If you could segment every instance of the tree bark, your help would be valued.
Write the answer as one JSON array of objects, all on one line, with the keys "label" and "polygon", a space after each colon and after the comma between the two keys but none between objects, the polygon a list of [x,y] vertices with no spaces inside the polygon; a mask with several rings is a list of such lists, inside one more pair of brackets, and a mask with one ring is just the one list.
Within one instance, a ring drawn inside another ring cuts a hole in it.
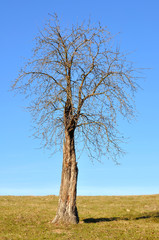
[{"label": "tree bark", "polygon": [[68,223],[77,224],[79,221],[78,213],[76,205],[76,189],[77,185],[78,169],[77,165],[75,152],[74,135],[74,131],[73,129],[70,133],[68,130],[65,130],[65,139],[63,145],[63,164],[62,171],[61,184],[59,197],[58,208],[57,213],[53,221],[53,223]]}]

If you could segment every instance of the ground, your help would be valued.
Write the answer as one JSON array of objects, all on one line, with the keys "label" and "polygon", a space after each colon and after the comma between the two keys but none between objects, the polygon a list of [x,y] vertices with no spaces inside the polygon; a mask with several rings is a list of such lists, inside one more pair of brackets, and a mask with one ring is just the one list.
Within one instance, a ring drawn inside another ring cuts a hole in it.
[{"label": "ground", "polygon": [[21,196],[23,197],[15,196],[0,196],[0,240],[40,240],[44,239],[51,240],[61,239],[68,240],[74,240],[78,239],[85,240],[120,239],[124,240],[130,239],[141,240],[141,239],[145,240],[150,239],[154,240],[159,239],[159,195],[151,195],[149,196],[96,196],[92,197],[80,196],[77,199],[77,204],[79,213],[80,221],[78,225],[53,225],[51,222],[56,213],[58,198],[57,196]]}]

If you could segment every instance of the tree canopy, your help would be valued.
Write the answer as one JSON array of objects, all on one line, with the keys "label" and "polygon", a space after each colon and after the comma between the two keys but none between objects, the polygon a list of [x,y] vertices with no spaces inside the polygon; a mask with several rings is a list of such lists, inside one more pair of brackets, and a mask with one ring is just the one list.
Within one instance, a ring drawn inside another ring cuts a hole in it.
[{"label": "tree canopy", "polygon": [[75,128],[75,133],[76,147],[81,146],[88,151],[89,157],[99,159],[103,155],[110,156],[115,160],[123,152],[120,144],[123,140],[118,127],[118,116],[121,115],[126,119],[130,119],[134,117],[134,94],[138,88],[135,68],[127,59],[125,54],[121,52],[119,48],[114,47],[114,38],[110,33],[106,27],[102,27],[100,23],[92,25],[90,21],[79,24],[75,24],[68,28],[62,28],[57,16],[53,14],[44,28],[35,39],[35,46],[32,57],[22,69],[18,77],[12,87],[27,96],[30,100],[29,110],[32,114],[35,128],[34,135],[42,139],[45,146],[53,148],[63,142],[64,134],[66,123],[64,119],[64,112],[66,109],[66,103],[71,110],[67,122],[67,129]]}]

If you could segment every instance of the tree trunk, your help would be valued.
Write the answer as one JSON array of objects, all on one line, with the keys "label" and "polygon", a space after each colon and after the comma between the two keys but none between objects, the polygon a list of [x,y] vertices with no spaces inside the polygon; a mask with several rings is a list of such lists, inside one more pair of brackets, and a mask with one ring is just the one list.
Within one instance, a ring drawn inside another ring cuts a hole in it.
[{"label": "tree trunk", "polygon": [[70,132],[67,130],[65,130],[65,138],[63,146],[63,164],[61,182],[58,207],[57,213],[53,221],[53,223],[62,223],[60,222],[67,223],[71,223],[76,224],[80,221],[79,220],[76,204],[76,191],[77,181],[78,171],[75,152],[74,135],[74,130]]}]

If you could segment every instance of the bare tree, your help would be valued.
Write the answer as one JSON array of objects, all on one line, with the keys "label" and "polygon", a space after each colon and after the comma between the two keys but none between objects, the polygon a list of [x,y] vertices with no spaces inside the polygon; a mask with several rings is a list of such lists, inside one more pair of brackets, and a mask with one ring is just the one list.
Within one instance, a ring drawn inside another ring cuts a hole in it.
[{"label": "bare tree", "polygon": [[36,43],[32,59],[22,69],[18,77],[12,87],[30,98],[30,102],[29,109],[33,116],[35,123],[35,135],[42,138],[44,145],[53,147],[56,145],[63,144],[63,159],[62,176],[57,214],[53,222],[57,222],[78,223],[79,219],[76,204],[76,191],[78,170],[75,149],[75,142],[77,147],[83,145],[88,151],[90,157],[99,159],[102,155],[110,156],[114,161],[123,152],[119,144],[123,139],[118,130],[118,117],[120,114],[127,119],[134,117],[134,94],[138,86],[136,82],[135,70],[123,54],[113,46],[113,38],[106,28],[98,24],[92,26],[90,22],[79,25],[77,24],[68,29],[62,28],[56,15],[51,17],[50,20],[36,38]]}]

